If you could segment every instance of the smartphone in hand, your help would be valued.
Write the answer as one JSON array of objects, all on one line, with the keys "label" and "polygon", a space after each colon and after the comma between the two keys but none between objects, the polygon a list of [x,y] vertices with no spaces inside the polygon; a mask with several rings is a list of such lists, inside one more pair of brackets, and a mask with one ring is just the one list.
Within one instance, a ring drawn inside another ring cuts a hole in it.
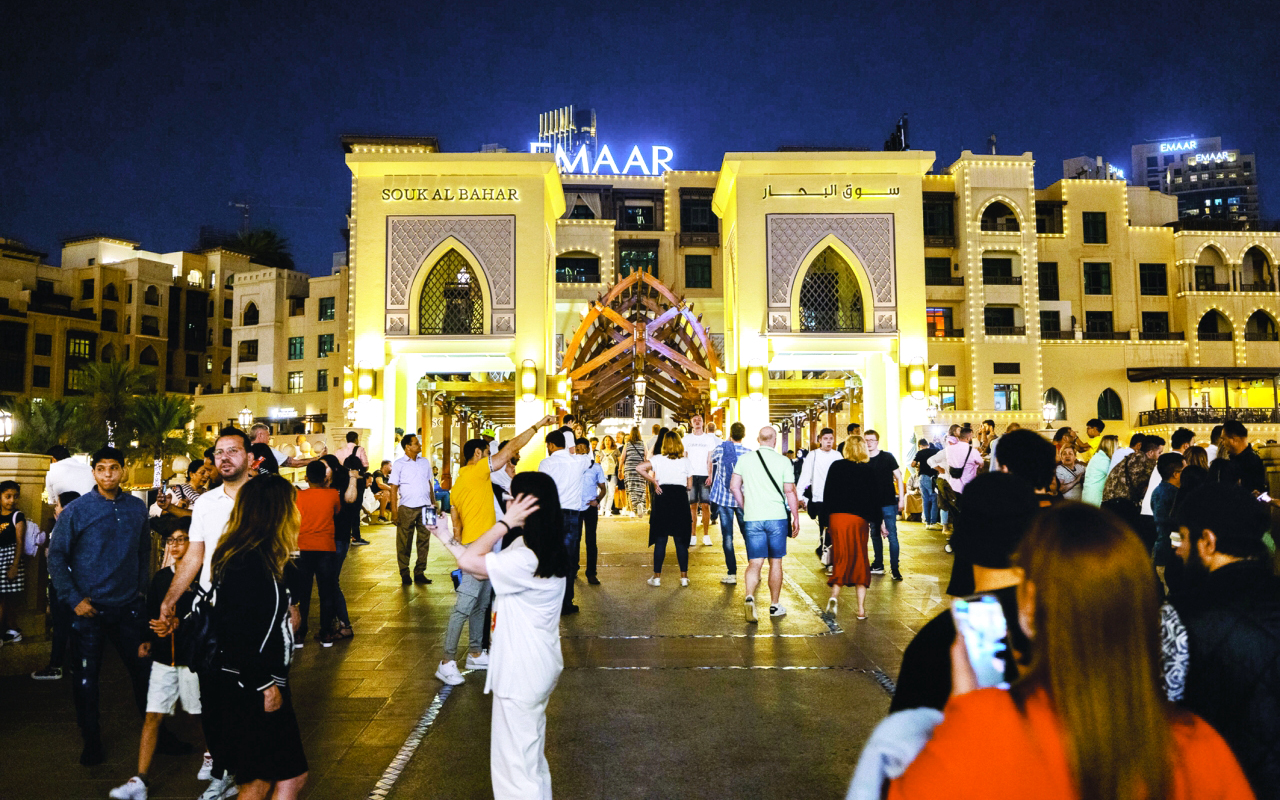
[{"label": "smartphone in hand", "polygon": [[962,634],[969,660],[977,677],[979,687],[1009,688],[1005,678],[1007,651],[1008,629],[1003,610],[997,597],[990,595],[977,595],[953,601],[952,612],[957,630]]}]

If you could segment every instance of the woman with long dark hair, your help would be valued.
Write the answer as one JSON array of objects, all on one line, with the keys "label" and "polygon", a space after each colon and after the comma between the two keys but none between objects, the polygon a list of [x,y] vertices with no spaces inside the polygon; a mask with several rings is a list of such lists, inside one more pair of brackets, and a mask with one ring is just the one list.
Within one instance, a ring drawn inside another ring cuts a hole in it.
[{"label": "woman with long dark hair", "polygon": [[692,520],[688,508],[688,495],[692,482],[691,467],[678,432],[664,428],[659,434],[661,451],[639,466],[638,473],[653,486],[654,505],[649,524],[649,544],[654,547],[654,574],[646,582],[651,586],[661,586],[661,575],[668,537],[674,541],[681,577],[681,586],[688,586],[688,554],[692,533]]},{"label": "woman with long dark hair", "polygon": [[[477,540],[464,547],[443,520],[431,531],[457,560],[460,569],[476,577],[489,580],[496,595],[491,650],[485,692],[493,694],[490,767],[494,799],[552,798],[550,770],[545,756],[546,706],[563,668],[559,624],[567,576],[571,570],[570,556],[565,547],[558,490],[551,476],[537,472],[520,472],[512,479],[512,497],[502,518]],[[500,540],[502,550],[493,552]]]},{"label": "woman with long dark hair", "polygon": [[1025,576],[1017,591],[1020,625],[1031,641],[1029,666],[1012,689],[979,688],[960,635],[952,649],[953,689],[941,724],[904,774],[890,785],[889,798],[1011,798],[1141,800],[1160,798],[1250,798],[1254,797],[1237,761],[1222,738],[1203,720],[1168,703],[1160,686],[1160,603],[1149,556],[1142,541],[1114,515],[1081,503],[1066,502],[1041,512],[1022,541],[1013,561]]},{"label": "woman with long dark hair", "polygon": [[223,713],[224,730],[236,732],[227,739],[227,767],[239,783],[241,799],[260,800],[269,796],[286,800],[297,797],[307,779],[308,768],[288,686],[288,670],[293,651],[293,630],[290,619],[290,596],[285,577],[291,551],[295,550],[300,520],[292,484],[277,475],[263,475],[249,481],[238,491],[226,532],[212,559],[216,602],[213,612],[219,650],[218,661],[223,685],[219,695],[224,701],[219,708],[205,708],[205,714]]},{"label": "woman with long dark hair", "polygon": [[320,458],[327,465],[329,486],[337,491],[340,498],[340,510],[334,521],[336,551],[337,555],[337,591],[335,597],[333,630],[322,630],[321,635],[334,634],[339,638],[351,638],[353,633],[346,602],[340,583],[341,570],[355,537],[359,537],[359,523],[360,505],[357,499],[360,487],[358,473],[343,465],[334,454],[326,454]]}]

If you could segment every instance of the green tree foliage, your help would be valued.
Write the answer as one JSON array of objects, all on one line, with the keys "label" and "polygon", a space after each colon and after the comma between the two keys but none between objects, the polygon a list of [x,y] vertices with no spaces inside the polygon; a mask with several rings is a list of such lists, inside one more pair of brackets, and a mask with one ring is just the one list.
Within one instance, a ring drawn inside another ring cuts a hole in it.
[{"label": "green tree foliage", "polygon": [[9,450],[15,452],[43,453],[56,444],[65,445],[72,449],[78,449],[80,435],[84,427],[82,420],[82,411],[78,404],[67,400],[19,399],[12,403],[10,410],[14,417],[14,432],[8,443]]},{"label": "green tree foliage", "polygon": [[92,362],[85,366],[85,394],[77,401],[83,408],[82,419],[87,425],[80,442],[84,449],[91,451],[106,444],[120,445],[123,437],[116,433],[128,418],[137,397],[153,391],[155,386],[155,374],[153,370],[121,361]]},{"label": "green tree foliage", "polygon": [[163,465],[176,456],[185,455],[194,460],[201,459],[209,443],[200,437],[190,435],[186,427],[194,421],[202,408],[193,405],[189,398],[182,395],[161,393],[134,398],[125,421],[125,427],[133,437],[127,451],[130,458],[152,463],[154,469],[153,480],[154,485],[160,484]]},{"label": "green tree foliage", "polygon": [[270,267],[293,270],[295,266],[290,250],[290,245],[287,239],[274,230],[264,228],[241,232],[225,245],[227,249],[250,256],[251,262]]}]

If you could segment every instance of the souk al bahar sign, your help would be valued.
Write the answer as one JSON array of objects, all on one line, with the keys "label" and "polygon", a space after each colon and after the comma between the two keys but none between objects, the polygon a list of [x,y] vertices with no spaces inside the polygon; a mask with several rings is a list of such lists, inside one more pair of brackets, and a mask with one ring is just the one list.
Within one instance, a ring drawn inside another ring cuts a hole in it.
[{"label": "souk al bahar sign", "polygon": [[520,198],[516,188],[501,187],[497,188],[457,187],[446,187],[442,188],[383,188],[380,197],[384,201],[495,201],[518,202]]}]

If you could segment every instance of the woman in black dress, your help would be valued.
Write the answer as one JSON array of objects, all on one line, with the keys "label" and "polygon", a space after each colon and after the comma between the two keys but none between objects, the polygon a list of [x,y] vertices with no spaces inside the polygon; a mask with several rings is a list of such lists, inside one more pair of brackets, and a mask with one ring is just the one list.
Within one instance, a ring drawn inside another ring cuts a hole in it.
[{"label": "woman in black dress", "polygon": [[654,501],[649,526],[649,544],[654,547],[654,575],[646,582],[651,586],[661,586],[661,575],[668,537],[674,541],[681,575],[681,586],[688,586],[688,553],[692,532],[692,519],[688,510],[688,494],[692,481],[689,460],[685,454],[680,435],[674,431],[660,432],[661,446],[660,452],[638,466],[638,473],[653,486]]},{"label": "woman in black dress", "polygon": [[842,587],[855,586],[858,602],[857,619],[866,619],[865,598],[870,582],[870,565],[867,552],[869,521],[879,518],[881,508],[875,496],[875,472],[869,462],[868,449],[862,436],[855,434],[848,436],[843,448],[843,458],[830,464],[823,492],[824,511],[829,515],[832,558],[828,581],[831,592],[825,611],[833,616],[837,611],[838,597]]},{"label": "woman in black dress", "polygon": [[222,702],[218,708],[205,708],[205,713],[223,713],[224,730],[236,732],[227,739],[227,769],[235,775],[243,800],[260,800],[269,796],[286,800],[296,799],[307,779],[308,767],[288,686],[288,670],[293,652],[293,629],[290,617],[291,598],[285,576],[291,551],[295,550],[300,519],[293,485],[277,475],[263,475],[250,481],[238,492],[226,533],[213,558],[213,579],[216,595],[213,617],[217,633]]}]

